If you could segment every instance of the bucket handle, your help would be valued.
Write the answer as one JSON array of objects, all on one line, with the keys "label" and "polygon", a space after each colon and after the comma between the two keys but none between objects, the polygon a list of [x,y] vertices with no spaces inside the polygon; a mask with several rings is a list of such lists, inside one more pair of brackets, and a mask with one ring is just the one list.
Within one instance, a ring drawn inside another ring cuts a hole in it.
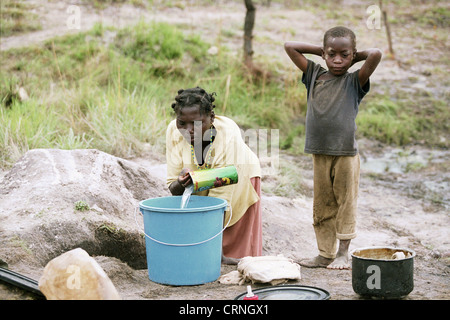
[{"label": "bucket handle", "polygon": [[[153,238],[150,236],[146,234],[144,230],[141,230],[147,238],[157,243],[170,246],[182,247],[187,246],[192,246],[202,244],[212,240],[218,236],[223,233],[230,223],[232,218],[232,209],[230,205],[230,216],[228,221],[224,228],[218,233],[208,239],[198,242],[194,243],[180,244],[174,244],[163,242]],[[136,212],[139,206],[136,206],[134,212],[135,223],[140,230],[141,227],[137,221]]]}]

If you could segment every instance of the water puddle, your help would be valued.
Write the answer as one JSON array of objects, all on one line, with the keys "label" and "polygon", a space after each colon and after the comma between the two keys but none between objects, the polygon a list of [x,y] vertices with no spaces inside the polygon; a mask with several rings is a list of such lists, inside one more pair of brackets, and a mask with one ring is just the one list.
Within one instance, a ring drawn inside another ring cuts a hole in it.
[{"label": "water puddle", "polygon": [[405,149],[395,148],[387,148],[377,155],[373,154],[366,154],[361,157],[361,171],[367,173],[372,173],[389,176],[391,175],[396,178],[387,180],[391,187],[398,188],[405,190],[410,197],[419,198],[429,201],[446,209],[450,208],[450,174],[447,170],[450,164],[450,152],[447,150],[440,150],[412,148]]},{"label": "water puddle", "polygon": [[395,148],[391,149],[384,149],[382,155],[368,155],[362,158],[361,164],[361,168],[363,171],[382,174],[383,173],[394,173],[401,174],[419,170],[433,164],[443,163],[449,160],[449,151],[445,150],[417,149],[406,149]]}]

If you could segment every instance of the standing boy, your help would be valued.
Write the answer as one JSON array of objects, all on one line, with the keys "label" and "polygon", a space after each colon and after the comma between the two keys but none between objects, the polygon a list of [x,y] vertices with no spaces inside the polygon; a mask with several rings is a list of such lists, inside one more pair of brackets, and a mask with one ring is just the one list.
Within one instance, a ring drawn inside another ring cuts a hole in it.
[{"label": "standing boy", "polygon": [[[314,186],[313,223],[320,255],[314,258],[300,261],[301,265],[308,267],[326,267],[332,269],[349,269],[348,250],[351,239],[356,237],[355,229],[360,163],[355,135],[356,127],[355,121],[359,104],[370,88],[369,78],[376,68],[381,59],[382,54],[380,50],[375,48],[357,52],[355,35],[350,29],[338,26],[327,31],[324,36],[323,47],[299,42],[287,42],[284,46],[289,57],[299,69],[303,71],[302,81],[307,89],[306,139],[305,144],[305,152],[313,155],[314,175]],[[319,55],[325,60],[328,70],[306,58],[303,54],[312,54]],[[362,60],[366,60],[360,69],[351,73],[346,72],[353,64]],[[339,242],[339,247],[336,254],[337,238]]]}]

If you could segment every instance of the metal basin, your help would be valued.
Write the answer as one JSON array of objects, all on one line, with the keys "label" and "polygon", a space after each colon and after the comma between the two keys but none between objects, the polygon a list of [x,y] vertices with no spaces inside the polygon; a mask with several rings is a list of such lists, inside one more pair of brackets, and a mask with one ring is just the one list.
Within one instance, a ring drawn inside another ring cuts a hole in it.
[{"label": "metal basin", "polygon": [[413,276],[413,259],[415,256],[415,252],[409,249],[390,247],[368,247],[357,249],[351,252],[352,260],[352,282],[353,290],[359,295],[373,298],[394,299],[402,298],[408,295],[414,289]]}]

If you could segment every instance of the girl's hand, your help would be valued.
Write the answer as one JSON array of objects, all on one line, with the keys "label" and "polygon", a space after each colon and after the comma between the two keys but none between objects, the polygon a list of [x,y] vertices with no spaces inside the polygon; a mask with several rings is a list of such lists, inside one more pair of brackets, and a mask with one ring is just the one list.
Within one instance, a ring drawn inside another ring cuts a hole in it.
[{"label": "girl's hand", "polygon": [[182,195],[185,189],[189,184],[193,183],[189,173],[191,170],[184,168],[180,173],[177,179],[171,183],[169,187],[169,191],[175,196],[178,195]]},{"label": "girl's hand", "polygon": [[193,183],[190,174],[189,176],[190,169],[184,168],[180,173],[177,180],[180,185],[185,188],[186,187],[190,184]]}]

